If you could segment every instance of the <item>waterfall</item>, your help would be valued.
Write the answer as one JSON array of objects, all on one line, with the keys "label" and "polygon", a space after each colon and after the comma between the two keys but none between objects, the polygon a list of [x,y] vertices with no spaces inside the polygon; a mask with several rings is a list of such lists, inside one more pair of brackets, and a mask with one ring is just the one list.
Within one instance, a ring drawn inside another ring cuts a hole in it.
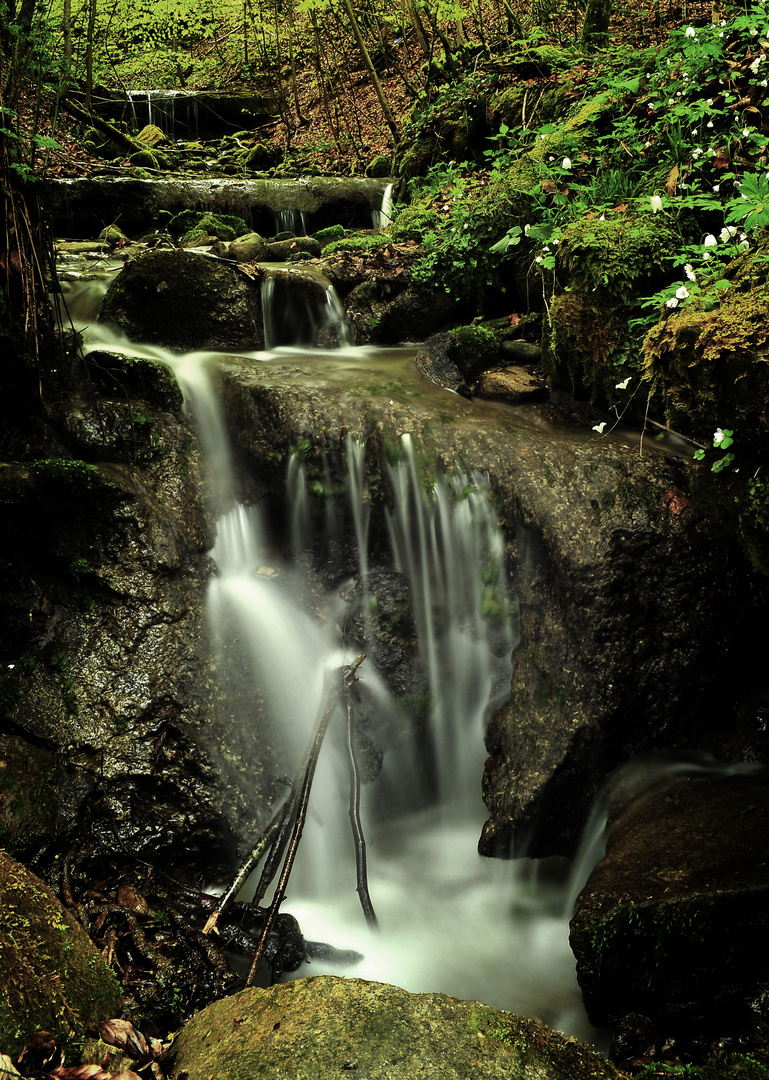
[{"label": "waterfall", "polygon": [[265,274],[262,284],[262,301],[264,320],[265,345],[268,350],[287,345],[312,346],[320,344],[351,345],[351,335],[344,309],[335,290],[320,272],[308,267],[272,269]]},{"label": "waterfall", "polygon": [[275,212],[274,216],[275,232],[277,234],[285,232],[289,232],[297,236],[307,236],[307,216],[305,212],[297,209],[283,209]]},{"label": "waterfall", "polygon": [[392,219],[393,201],[393,193],[395,185],[390,182],[385,188],[383,193],[381,205],[378,211],[373,211],[373,228],[383,228],[390,224]]},{"label": "waterfall", "polygon": [[[385,472],[390,486],[389,513],[374,520],[365,443],[349,436],[344,447],[345,485],[307,475],[301,444],[287,465],[287,511],[284,535],[276,536],[264,507],[238,505],[229,435],[216,380],[216,353],[179,355],[118,340],[97,326],[85,350],[99,347],[98,334],[110,349],[159,359],[175,372],[209,464],[209,487],[215,492],[216,538],[211,554],[217,568],[206,597],[212,647],[226,713],[243,738],[245,767],[259,774],[261,751],[250,733],[255,700],[269,720],[274,774],[293,776],[317,721],[326,673],[350,662],[359,649],[346,630],[352,592],[364,612],[377,603],[376,583],[383,559],[389,558],[391,576],[407,581],[419,655],[412,658],[425,679],[419,708],[407,715],[370,649],[360,671],[360,712],[383,755],[381,772],[362,786],[362,816],[368,852],[369,889],[381,930],[371,933],[356,894],[354,847],[350,828],[342,711],[333,719],[320,756],[307,821],[283,910],[297,917],[305,937],[362,954],[364,960],[351,969],[314,959],[289,977],[335,972],[393,983],[412,991],[443,992],[536,1017],[579,1037],[592,1038],[575,978],[561,884],[537,878],[526,859],[504,862],[481,858],[476,845],[485,816],[479,785],[486,753],[482,736],[489,713],[509,692],[517,627],[515,597],[505,575],[504,547],[486,475],[424,461],[408,434],[401,439],[398,458]],[[319,548],[338,548],[342,521],[350,521],[357,557],[347,561],[348,576],[321,595],[308,570]],[[305,284],[292,270],[277,269],[266,280]],[[301,318],[277,315],[280,325],[303,325]],[[265,316],[279,299],[267,288]]]}]

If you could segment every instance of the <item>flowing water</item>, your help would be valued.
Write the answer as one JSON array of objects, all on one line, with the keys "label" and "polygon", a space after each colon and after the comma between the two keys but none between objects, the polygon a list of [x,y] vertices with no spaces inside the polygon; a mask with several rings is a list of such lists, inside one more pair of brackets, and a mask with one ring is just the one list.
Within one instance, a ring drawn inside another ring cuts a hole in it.
[{"label": "flowing water", "polygon": [[[568,921],[574,898],[600,854],[607,812],[620,787],[630,798],[661,777],[717,768],[704,761],[650,760],[632,774],[628,771],[599,807],[571,880],[555,864],[481,859],[476,846],[486,812],[479,796],[487,715],[508,695],[517,630],[515,595],[505,575],[503,543],[484,475],[458,468],[425,486],[410,436],[402,437],[399,459],[388,468],[392,507],[386,528],[392,567],[410,583],[430,735],[418,739],[405,728],[391,691],[368,656],[359,670],[361,708],[389,739],[380,776],[363,786],[362,818],[367,847],[370,895],[380,929],[369,928],[356,893],[355,850],[348,817],[349,775],[344,755],[343,714],[335,717],[322,751],[299,855],[282,910],[295,915],[305,936],[364,956],[353,969],[312,961],[290,977],[334,972],[390,982],[412,991],[440,991],[536,1017],[577,1037],[600,1042],[585,1018],[568,941]],[[323,700],[325,674],[351,662],[357,650],[343,633],[351,581],[338,583],[310,608],[303,552],[318,539],[310,508],[309,481],[299,454],[287,463],[288,558],[282,554],[263,508],[238,505],[229,436],[214,377],[221,354],[177,355],[117,339],[98,326],[91,329],[86,349],[104,346],[154,358],[173,368],[198,431],[217,494],[218,525],[212,556],[219,572],[210,581],[208,607],[212,641],[223,680],[234,667],[265,700],[286,774],[292,776],[311,738]],[[357,552],[357,585],[367,605],[377,601],[373,588],[371,503],[366,487],[366,447],[350,437],[345,447],[345,491],[327,500],[326,528],[330,537],[348,520]],[[102,287],[93,281],[70,287],[70,307],[81,325],[90,321]],[[243,357],[248,365],[280,360],[280,350]],[[263,301],[269,309],[275,298],[268,288]],[[381,559],[384,536],[378,536],[377,559]],[[77,314],[75,289],[85,307]]]}]

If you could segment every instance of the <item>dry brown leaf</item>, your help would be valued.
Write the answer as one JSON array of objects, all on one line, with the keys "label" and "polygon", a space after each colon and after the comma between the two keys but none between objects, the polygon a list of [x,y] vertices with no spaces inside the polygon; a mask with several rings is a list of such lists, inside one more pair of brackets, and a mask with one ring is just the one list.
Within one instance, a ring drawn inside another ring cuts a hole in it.
[{"label": "dry brown leaf", "polygon": [[675,193],[680,173],[679,167],[675,164],[668,177],[666,183],[666,192],[672,197]]}]

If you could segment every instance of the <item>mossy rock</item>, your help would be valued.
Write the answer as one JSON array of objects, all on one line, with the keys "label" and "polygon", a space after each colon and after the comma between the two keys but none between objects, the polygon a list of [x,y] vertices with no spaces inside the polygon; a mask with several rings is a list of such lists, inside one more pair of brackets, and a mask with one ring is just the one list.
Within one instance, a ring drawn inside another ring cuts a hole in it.
[{"label": "mossy rock", "polygon": [[152,124],[148,124],[140,130],[136,136],[137,141],[151,147],[155,147],[162,143],[167,141],[167,137],[159,126]]},{"label": "mossy rock", "polygon": [[378,1080],[394,1077],[439,1077],[443,1080],[480,1080],[503,1077],[514,1080],[618,1080],[621,1074],[593,1049],[536,1022],[480,1004],[435,993],[413,995],[395,986],[351,978],[325,976],[302,979],[265,990],[249,989],[219,1001],[196,1015],[173,1042],[171,1066],[174,1075],[186,1074],[190,1080],[206,1080],[213,1075],[231,1080],[274,1080],[291,1075],[292,1080],[313,1080],[346,1074]]},{"label": "mossy rock", "polygon": [[120,1015],[123,1008],[123,998],[115,978],[81,927],[56,899],[49,887],[4,852],[0,852],[0,1049],[12,1056],[16,1055],[29,1035],[40,1029],[49,1031],[64,1041],[80,1038],[91,1024]]},{"label": "mossy rock", "polygon": [[[666,260],[676,250],[677,238],[670,224],[650,212],[616,212],[603,220],[585,216],[567,226],[556,249],[556,265],[560,280],[568,287],[551,301],[545,339],[545,365],[549,375],[557,379],[567,376],[575,389],[612,406],[620,401],[615,385],[629,375],[637,388],[641,377],[640,334],[630,325],[633,306],[638,296],[653,294],[662,282]],[[646,396],[639,399],[639,409],[646,409]],[[624,408],[628,394],[621,397]]]},{"label": "mossy rock", "polygon": [[365,175],[374,178],[378,178],[382,179],[388,177],[392,174],[393,166],[392,156],[388,155],[378,155],[370,161],[365,170]]},{"label": "mossy rock", "polygon": [[658,215],[645,211],[641,212],[615,212],[602,221],[593,217],[582,217],[565,228],[557,250],[557,266],[569,278],[569,288],[586,294],[599,290],[614,304],[631,302],[637,295],[646,295],[654,291],[668,257],[676,251],[680,240],[672,225]]},{"label": "mossy rock", "polygon": [[251,349],[261,347],[263,322],[259,284],[229,265],[188,251],[159,249],[147,253],[127,264],[112,284],[101,304],[98,320],[115,324],[133,340],[144,341],[180,351],[207,349]]},{"label": "mossy rock", "polygon": [[762,445],[769,430],[769,285],[766,274],[766,259],[769,254],[769,235],[758,239],[755,250],[734,259],[723,273],[722,280],[730,282],[728,288],[712,286],[691,299],[683,307],[665,311],[657,325],[647,334],[643,345],[644,371],[661,389],[667,415],[673,426],[707,436],[718,426],[739,430],[741,439]]},{"label": "mossy rock", "polygon": [[468,380],[497,364],[499,356],[499,343],[492,331],[482,326],[463,326],[455,329],[452,336],[451,358],[464,377]]},{"label": "mossy rock", "polygon": [[174,216],[169,222],[167,227],[172,236],[179,238],[182,244],[188,242],[188,238],[194,233],[212,235],[223,241],[232,241],[250,231],[244,220],[236,215],[217,214],[199,211],[185,210]]},{"label": "mossy rock", "polygon": [[154,170],[164,170],[169,168],[170,164],[170,159],[164,154],[157,150],[146,149],[138,151],[130,155],[129,159],[132,165],[140,168]]}]

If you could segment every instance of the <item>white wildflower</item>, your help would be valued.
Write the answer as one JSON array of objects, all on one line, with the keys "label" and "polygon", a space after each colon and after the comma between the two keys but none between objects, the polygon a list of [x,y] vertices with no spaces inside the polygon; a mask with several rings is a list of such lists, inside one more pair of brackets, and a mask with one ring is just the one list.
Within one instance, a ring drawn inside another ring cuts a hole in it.
[{"label": "white wildflower", "polygon": [[742,129],[742,136],[747,137],[751,134],[751,130],[746,127]]},{"label": "white wildflower", "polygon": [[[710,247],[717,246],[718,242],[716,238],[713,234],[707,234],[703,242],[705,247]],[[723,240],[723,234],[722,237]]]},{"label": "white wildflower", "polygon": [[685,285],[681,285],[676,291],[675,296],[680,300],[684,300],[690,297],[690,294]]},{"label": "white wildflower", "polygon": [[702,256],[703,260],[708,261],[711,257],[711,253],[709,252],[704,252]]},{"label": "white wildflower", "polygon": [[719,445],[723,440],[725,436],[724,431],[719,427],[715,432],[713,438],[713,442],[714,446]]},{"label": "white wildflower", "polygon": [[696,31],[692,26],[688,26],[685,31],[685,36],[688,38],[696,38]]},{"label": "white wildflower", "polygon": [[736,226],[724,226],[720,232],[719,237],[722,242],[728,242],[731,238],[736,232]]},{"label": "white wildflower", "polygon": [[564,157],[562,163],[562,168],[565,170],[570,170],[572,166],[572,163],[569,157]]},{"label": "white wildflower", "polygon": [[593,426],[592,429],[602,435],[608,423],[605,421]]},{"label": "white wildflower", "polygon": [[686,263],[684,269],[687,279],[691,281],[696,281],[696,276],[693,269],[692,264]]},{"label": "white wildflower", "polygon": [[658,195],[652,195],[650,201],[651,209],[654,214],[662,210],[663,206],[661,197]]},{"label": "white wildflower", "polygon": [[713,127],[714,126],[712,121],[708,121],[706,125],[708,129],[709,128],[712,129]]},{"label": "white wildflower", "polygon": [[615,389],[620,390],[625,390],[628,386],[631,381],[631,377],[627,377],[626,379],[619,383],[615,384]]},{"label": "white wildflower", "polygon": [[674,297],[670,297],[665,303],[667,308],[673,309],[677,307],[680,301]]}]

